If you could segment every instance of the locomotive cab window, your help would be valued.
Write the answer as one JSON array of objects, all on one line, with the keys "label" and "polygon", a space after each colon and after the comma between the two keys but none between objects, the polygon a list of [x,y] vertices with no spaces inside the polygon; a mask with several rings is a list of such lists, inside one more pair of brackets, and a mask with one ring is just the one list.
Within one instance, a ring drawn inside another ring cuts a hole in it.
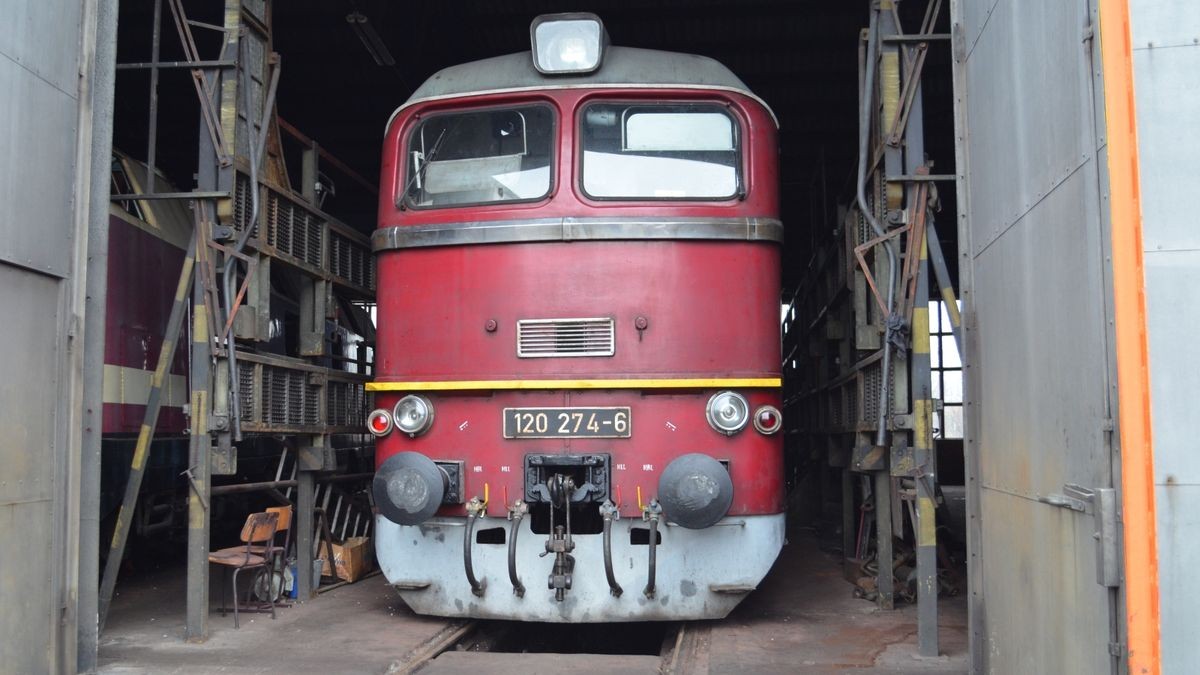
[{"label": "locomotive cab window", "polygon": [[417,124],[410,134],[405,159],[407,169],[401,204],[417,208],[539,200],[550,193],[554,116],[549,105],[526,106],[434,114]]},{"label": "locomotive cab window", "polygon": [[586,106],[581,127],[583,191],[588,197],[606,199],[689,199],[712,200],[733,198],[741,192],[738,124],[724,107],[716,104],[630,104],[603,103]]}]

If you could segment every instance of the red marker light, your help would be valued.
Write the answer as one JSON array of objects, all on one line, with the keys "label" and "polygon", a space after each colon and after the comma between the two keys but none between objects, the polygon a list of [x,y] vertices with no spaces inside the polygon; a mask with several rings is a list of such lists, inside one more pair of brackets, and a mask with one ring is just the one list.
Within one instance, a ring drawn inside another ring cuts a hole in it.
[{"label": "red marker light", "polygon": [[780,411],[776,408],[772,406],[762,406],[756,411],[754,419],[754,427],[761,433],[768,435],[773,434],[779,430],[781,426],[782,419]]},{"label": "red marker light", "polygon": [[392,429],[393,423],[390,414],[385,410],[379,409],[374,411],[368,416],[367,425],[369,432],[376,436],[381,437],[387,435]]}]

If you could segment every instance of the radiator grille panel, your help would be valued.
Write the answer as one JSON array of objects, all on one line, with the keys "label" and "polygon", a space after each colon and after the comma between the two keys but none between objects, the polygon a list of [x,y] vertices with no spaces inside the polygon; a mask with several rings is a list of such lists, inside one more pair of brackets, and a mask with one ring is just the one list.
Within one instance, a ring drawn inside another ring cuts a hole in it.
[{"label": "radiator grille panel", "polygon": [[326,386],[328,422],[329,426],[340,427],[359,427],[365,425],[368,408],[367,396],[362,384],[355,382],[345,382],[330,380]]},{"label": "radiator grille panel", "polygon": [[615,354],[615,337],[614,322],[612,318],[570,318],[566,319],[530,319],[517,321],[517,356],[523,358],[554,357],[611,356]]},{"label": "radiator grille panel", "polygon": [[302,207],[273,192],[269,192],[267,202],[268,243],[276,247],[279,252],[287,254],[315,267],[320,267],[322,263],[321,241],[322,221]]},{"label": "radiator grille panel", "polygon": [[375,285],[374,274],[374,262],[370,249],[338,233],[330,232],[330,270],[332,274],[350,283],[369,290],[374,290]]},{"label": "radiator grille panel", "polygon": [[236,178],[232,225],[238,232],[242,232],[249,226],[254,226],[254,236],[258,236],[257,223],[249,223],[252,207],[249,178],[239,173]]}]

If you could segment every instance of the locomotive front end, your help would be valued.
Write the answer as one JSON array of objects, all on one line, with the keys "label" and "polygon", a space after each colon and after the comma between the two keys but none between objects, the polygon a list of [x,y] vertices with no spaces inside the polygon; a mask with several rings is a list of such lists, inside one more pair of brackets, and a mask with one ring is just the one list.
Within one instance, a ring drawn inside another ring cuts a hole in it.
[{"label": "locomotive front end", "polygon": [[376,441],[377,556],[384,574],[416,612],[436,615],[560,622],[593,622],[721,618],[759,584],[779,553],[784,537],[780,380],[778,209],[775,124],[769,110],[721,65],[702,57],[612,47],[595,16],[574,14],[535,20],[532,52],[446,69],[421,87],[389,122],[384,149],[379,228],[373,238],[379,270],[376,406],[366,422]]}]

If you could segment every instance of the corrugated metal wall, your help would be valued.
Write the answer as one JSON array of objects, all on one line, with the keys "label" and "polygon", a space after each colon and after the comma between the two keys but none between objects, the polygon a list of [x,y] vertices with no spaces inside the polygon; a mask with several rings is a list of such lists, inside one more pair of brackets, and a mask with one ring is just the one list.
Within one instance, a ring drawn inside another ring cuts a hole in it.
[{"label": "corrugated metal wall", "polygon": [[1089,489],[1113,486],[1112,409],[1114,390],[1108,224],[1104,198],[1106,165],[1102,89],[1094,12],[1090,0],[960,0],[955,3],[956,97],[964,214],[960,224],[961,266],[965,305],[970,533],[972,654],[976,671],[1002,673],[1105,673],[1116,667],[1109,642],[1120,642],[1118,593],[1098,583],[1094,515],[1060,506],[1068,483]]},{"label": "corrugated metal wall", "polygon": [[1138,143],[1140,166],[1154,451],[1163,673],[1200,673],[1200,651],[1195,644],[1200,628],[1195,608],[1200,602],[1200,453],[1195,425],[1200,406],[1200,227],[1194,202],[1200,154],[1200,5],[1191,0],[1131,0],[1130,5]]},{"label": "corrugated metal wall", "polygon": [[76,596],[78,531],[78,475],[81,345],[71,337],[80,331],[82,236],[86,229],[86,196],[90,117],[83,96],[89,64],[86,56],[88,26],[94,35],[95,3],[75,0],[19,0],[4,6],[4,26],[0,31],[0,313],[0,554],[0,673],[66,672],[75,669]]}]

